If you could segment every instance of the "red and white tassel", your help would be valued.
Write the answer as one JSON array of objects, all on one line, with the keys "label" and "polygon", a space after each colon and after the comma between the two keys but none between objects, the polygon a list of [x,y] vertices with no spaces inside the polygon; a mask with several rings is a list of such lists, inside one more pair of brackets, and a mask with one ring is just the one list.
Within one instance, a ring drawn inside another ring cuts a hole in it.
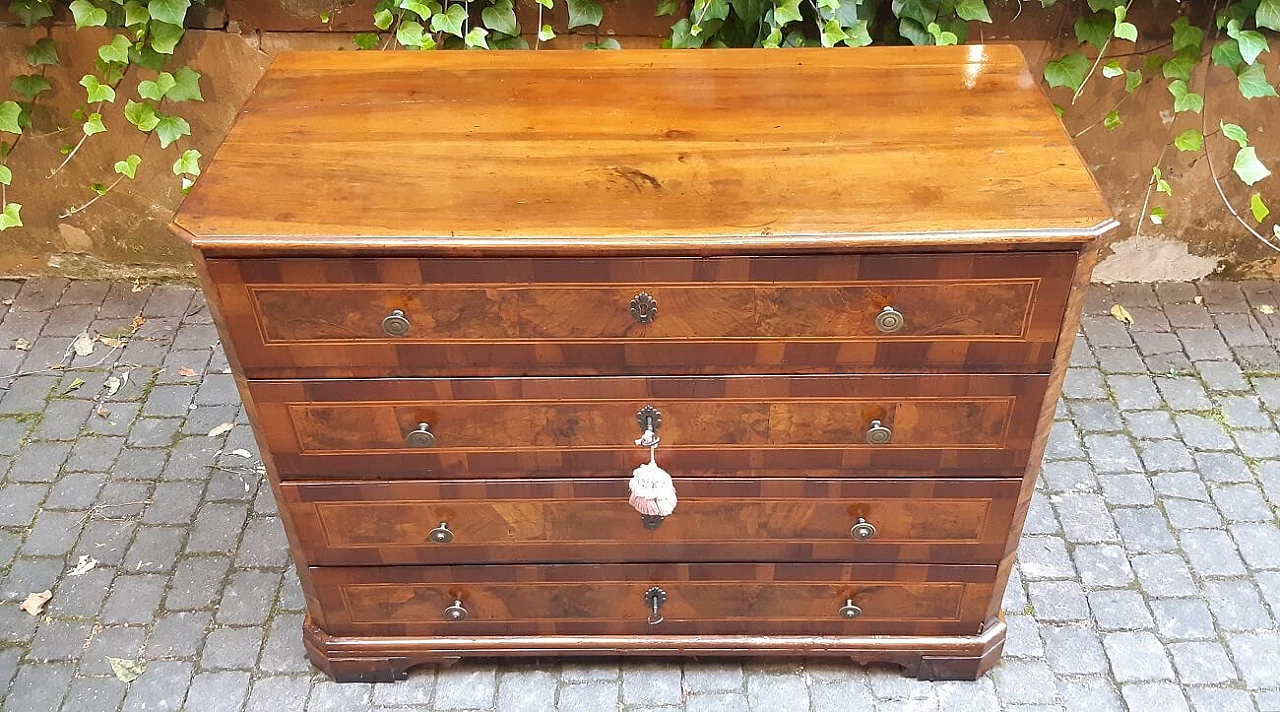
[{"label": "red and white tassel", "polygon": [[635,468],[629,483],[630,495],[629,502],[634,509],[643,515],[667,517],[676,509],[677,497],[671,475],[655,463],[655,448],[651,448],[651,460]]}]

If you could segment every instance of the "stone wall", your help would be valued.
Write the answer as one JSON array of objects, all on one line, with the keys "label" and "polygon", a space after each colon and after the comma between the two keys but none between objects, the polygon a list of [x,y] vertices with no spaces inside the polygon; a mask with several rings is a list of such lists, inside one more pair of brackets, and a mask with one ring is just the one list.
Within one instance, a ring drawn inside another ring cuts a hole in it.
[{"label": "stone wall", "polygon": [[[201,12],[178,51],[178,59],[203,73],[204,103],[186,103],[178,112],[190,121],[194,137],[161,151],[155,141],[140,147],[141,136],[117,115],[107,115],[108,132],[89,140],[67,169],[49,178],[67,138],[55,128],[66,121],[84,93],[77,84],[107,32],[56,26],[53,34],[63,62],[47,74],[56,91],[42,96],[34,130],[24,137],[10,160],[16,177],[9,199],[22,203],[25,227],[0,233],[0,275],[60,274],[78,276],[130,276],[148,279],[189,277],[189,261],[184,249],[164,228],[181,199],[180,187],[169,167],[184,148],[196,148],[210,157],[234,116],[275,53],[285,50],[351,48],[350,34],[369,30],[373,0],[225,0],[225,6]],[[1123,127],[1106,131],[1099,121],[1125,95],[1116,82],[1097,77],[1063,119],[1124,226],[1112,233],[1097,276],[1102,280],[1188,280],[1212,273],[1231,277],[1280,274],[1280,256],[1249,237],[1224,207],[1204,156],[1165,151],[1164,172],[1174,187],[1174,197],[1155,196],[1170,215],[1162,226],[1146,223],[1136,235],[1151,169],[1172,137],[1186,128],[1200,128],[1200,117],[1186,114],[1173,118],[1163,80],[1150,82],[1122,104]],[[990,0],[997,23],[982,27],[982,40],[1018,42],[1038,74],[1045,62],[1075,46],[1065,2],[1049,11],[1027,2],[999,6]],[[1260,158],[1280,174],[1280,135],[1266,133],[1265,115],[1280,116],[1280,102],[1241,100],[1224,68],[1214,68],[1215,88],[1206,94],[1205,124],[1211,131],[1221,118],[1242,125],[1254,140]],[[624,47],[657,47],[672,19],[652,17],[653,0],[606,0],[603,28],[586,35],[563,34],[543,47],[574,50],[597,34],[617,37]],[[89,209],[65,219],[58,217],[69,207],[94,197],[88,184],[112,179],[111,163],[133,151],[144,158],[136,181],[127,181]],[[0,12],[0,78],[25,72],[24,50],[34,36]],[[1158,46],[1178,5],[1166,4],[1134,18],[1144,38]],[[1229,171],[1232,143],[1216,136],[1209,139],[1213,168],[1220,176]],[[1280,179],[1273,178],[1257,185],[1270,205],[1280,214]],[[1248,193],[1232,176],[1222,182],[1239,210],[1247,206]],[[532,0],[518,0],[522,28],[536,28],[537,7]],[[561,2],[543,21],[564,28]],[[1069,91],[1057,89],[1050,96],[1060,104],[1070,104]],[[121,96],[136,96],[136,75],[120,91]],[[1206,68],[1202,66],[1193,74],[1198,88]],[[319,20],[325,11],[332,11],[328,25]]]}]

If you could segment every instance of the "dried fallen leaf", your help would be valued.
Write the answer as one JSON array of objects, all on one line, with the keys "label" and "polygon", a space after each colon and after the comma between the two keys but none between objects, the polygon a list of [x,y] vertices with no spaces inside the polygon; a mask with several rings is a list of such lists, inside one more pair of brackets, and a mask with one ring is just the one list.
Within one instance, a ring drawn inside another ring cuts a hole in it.
[{"label": "dried fallen leaf", "polygon": [[1195,304],[1199,305],[1203,304],[1204,300],[1203,296],[1194,296],[1193,300]]},{"label": "dried fallen leaf", "polygon": [[142,659],[135,660],[110,657],[108,655],[107,659],[113,672],[118,679],[126,683],[132,682],[143,674],[147,667],[146,660]]},{"label": "dried fallen leaf", "polygon": [[226,433],[233,429],[234,425],[232,422],[225,422],[210,430],[207,437],[217,437]]},{"label": "dried fallen leaf", "polygon": [[2,304],[8,306],[13,304],[15,300],[11,298],[7,298],[3,300],[0,300],[0,304]]},{"label": "dried fallen leaf", "polygon": [[87,333],[83,332],[74,339],[72,346],[75,352],[79,356],[87,356],[93,353],[94,347],[94,339]]},{"label": "dried fallen leaf", "polygon": [[1127,326],[1132,326],[1134,321],[1130,313],[1126,308],[1119,304],[1115,304],[1110,308],[1110,313],[1113,317]]},{"label": "dried fallen leaf", "polygon": [[68,572],[67,576],[80,576],[90,571],[95,568],[98,562],[96,559],[86,555],[81,555],[76,565],[72,570]]},{"label": "dried fallen leaf", "polygon": [[1263,314],[1267,315],[1271,315],[1276,313],[1276,308],[1272,305],[1267,304],[1263,304],[1256,307],[1257,311]]},{"label": "dried fallen leaf", "polygon": [[123,339],[115,337],[99,336],[99,341],[110,348],[119,348],[126,343]]},{"label": "dried fallen leaf", "polygon": [[113,396],[118,392],[121,385],[121,382],[119,378],[115,376],[110,376],[104,381],[105,397],[109,398]]},{"label": "dried fallen leaf", "polygon": [[50,590],[46,590],[38,593],[32,593],[20,604],[19,608],[32,616],[38,616],[42,613],[44,605],[52,598],[52,594]]},{"label": "dried fallen leaf", "polygon": [[23,338],[17,338],[14,342],[14,349],[22,351],[28,351],[31,345],[29,341]]},{"label": "dried fallen leaf", "polygon": [[105,419],[109,419],[111,415],[111,411],[103,406],[99,405],[95,410],[95,414],[99,417]]},{"label": "dried fallen leaf", "polygon": [[247,449],[240,448],[231,451],[227,453],[228,455],[235,456],[243,458],[251,458],[252,454]]},{"label": "dried fallen leaf", "polygon": [[193,377],[199,375],[198,371],[195,370],[188,367],[183,367],[178,370],[178,375],[185,377]]},{"label": "dried fallen leaf", "polygon": [[134,333],[139,329],[145,324],[146,320],[140,315],[134,317],[131,323],[131,328]]},{"label": "dried fallen leaf", "polygon": [[84,385],[84,380],[80,378],[76,378],[71,381],[71,383],[64,389],[63,393],[69,393],[73,391],[77,390]]}]

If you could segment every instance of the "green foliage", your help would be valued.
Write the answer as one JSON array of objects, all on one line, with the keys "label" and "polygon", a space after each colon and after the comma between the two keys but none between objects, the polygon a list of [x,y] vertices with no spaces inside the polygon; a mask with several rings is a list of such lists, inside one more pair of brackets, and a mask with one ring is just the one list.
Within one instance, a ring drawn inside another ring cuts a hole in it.
[{"label": "green foliage", "polygon": [[131,154],[124,159],[116,162],[113,167],[116,173],[130,179],[136,178],[136,171],[142,160],[137,154]]}]

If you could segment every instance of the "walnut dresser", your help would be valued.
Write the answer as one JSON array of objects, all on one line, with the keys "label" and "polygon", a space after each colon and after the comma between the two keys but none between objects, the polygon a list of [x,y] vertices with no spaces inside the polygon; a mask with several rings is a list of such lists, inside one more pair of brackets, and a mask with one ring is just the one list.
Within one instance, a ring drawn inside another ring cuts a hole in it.
[{"label": "walnut dresser", "polygon": [[[475,656],[686,655],[825,655],[896,663],[920,678],[974,678],[997,662],[1006,632],[1000,608],[1096,253],[1095,238],[1116,224],[1021,53],[1010,47],[574,52],[293,53],[277,57],[172,225],[190,245],[268,469],[309,609],[302,639],[313,662],[337,680],[393,680],[415,665]],[[635,444],[646,428],[680,499],[670,516],[642,516],[628,504],[628,477],[652,452]]]}]

